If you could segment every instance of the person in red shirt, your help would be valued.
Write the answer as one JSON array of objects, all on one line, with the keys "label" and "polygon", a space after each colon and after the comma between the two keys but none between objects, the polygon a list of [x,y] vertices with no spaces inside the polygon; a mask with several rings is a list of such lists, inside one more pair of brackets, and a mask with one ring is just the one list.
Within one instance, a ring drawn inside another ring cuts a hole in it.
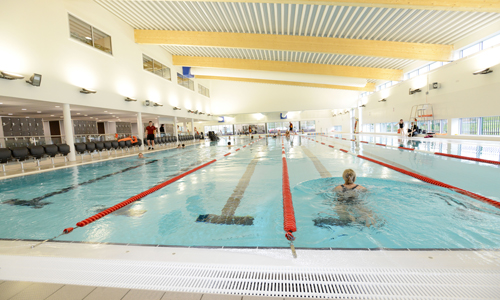
[{"label": "person in red shirt", "polygon": [[146,127],[147,140],[148,146],[148,150],[154,150],[154,141],[156,132],[156,128],[153,124],[152,121],[149,121],[149,126]]}]

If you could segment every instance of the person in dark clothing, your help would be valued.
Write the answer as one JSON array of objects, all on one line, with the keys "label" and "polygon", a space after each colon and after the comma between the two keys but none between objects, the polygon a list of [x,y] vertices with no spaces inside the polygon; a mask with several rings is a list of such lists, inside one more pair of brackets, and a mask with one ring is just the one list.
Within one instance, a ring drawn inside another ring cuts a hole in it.
[{"label": "person in dark clothing", "polygon": [[165,136],[165,129],[164,124],[161,124],[159,131],[160,131],[160,136],[163,137]]},{"label": "person in dark clothing", "polygon": [[148,150],[154,150],[154,142],[156,131],[157,128],[153,125],[152,121],[149,121],[149,126],[146,127],[147,140],[148,146]]}]

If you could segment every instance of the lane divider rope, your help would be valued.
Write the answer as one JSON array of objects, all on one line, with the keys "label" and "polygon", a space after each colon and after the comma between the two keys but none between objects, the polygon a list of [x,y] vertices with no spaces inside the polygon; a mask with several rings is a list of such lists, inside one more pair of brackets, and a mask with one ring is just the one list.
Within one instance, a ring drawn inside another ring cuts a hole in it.
[{"label": "lane divider rope", "polygon": [[292,233],[297,231],[292,198],[289,179],[284,142],[282,138],[282,185],[283,203],[284,225],[284,229],[286,238],[290,241],[290,246],[291,246],[294,257],[296,257],[295,250],[293,244],[295,238]]},{"label": "lane divider rope", "polygon": [[[121,208],[141,199],[146,196],[180,179],[203,168],[212,164],[219,159],[214,159],[210,161],[174,177],[145,191],[136,195],[109,208],[86,219],[76,223],[76,227],[69,227],[64,229],[61,235],[44,241],[37,244],[31,247],[33,248],[48,241],[56,238],[64,234],[68,234],[78,227],[83,227]],[[224,157],[233,153],[229,152],[222,156]],[[246,145],[250,145],[257,141],[254,141]],[[236,152],[239,148],[235,150]]]},{"label": "lane divider rope", "polygon": [[[403,150],[426,153],[443,156],[459,159],[467,160],[485,163],[500,165],[500,161],[489,160],[478,158],[469,157],[465,156],[450,154],[445,153],[422,150],[414,148],[402,147],[393,146],[379,143],[373,143],[365,141],[359,141],[362,143],[381,146],[395,148]],[[321,136],[329,138],[333,138],[333,136],[329,136],[321,135]],[[338,139],[338,136],[334,138]],[[354,141],[356,140],[352,140],[350,141]]]},{"label": "lane divider rope", "polygon": [[404,174],[434,185],[447,188],[454,191],[472,198],[489,204],[498,208],[500,208],[500,202],[496,201],[475,193],[453,186],[416,173],[402,169],[380,161],[361,155],[356,154],[343,149],[338,149],[341,151],[352,155],[369,161],[386,167]]}]

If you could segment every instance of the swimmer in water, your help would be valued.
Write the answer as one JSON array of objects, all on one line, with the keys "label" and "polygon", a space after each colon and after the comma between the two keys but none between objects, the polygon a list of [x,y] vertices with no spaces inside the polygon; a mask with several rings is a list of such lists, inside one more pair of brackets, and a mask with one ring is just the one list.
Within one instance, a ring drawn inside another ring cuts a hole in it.
[{"label": "swimmer in water", "polygon": [[139,153],[138,156],[139,159],[141,159],[145,158],[143,154],[144,153]]},{"label": "swimmer in water", "polygon": [[182,149],[184,149],[185,148],[185,144],[182,144]]},{"label": "swimmer in water", "polygon": [[181,144],[178,144],[177,149],[181,149]]},{"label": "swimmer in water", "polygon": [[361,204],[358,199],[358,194],[369,191],[363,186],[355,184],[356,178],[356,173],[351,169],[346,169],[343,173],[344,184],[335,187],[333,191],[336,192],[337,198],[337,203],[334,208],[341,221],[361,223],[368,227],[375,225],[376,223],[373,212]]},{"label": "swimmer in water", "polygon": [[231,142],[229,142],[227,143],[228,147],[228,148],[232,147]]}]

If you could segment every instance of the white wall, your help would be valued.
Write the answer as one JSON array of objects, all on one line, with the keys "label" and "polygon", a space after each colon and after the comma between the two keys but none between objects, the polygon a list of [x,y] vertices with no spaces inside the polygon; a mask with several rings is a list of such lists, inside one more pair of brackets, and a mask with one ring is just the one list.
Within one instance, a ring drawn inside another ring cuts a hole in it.
[{"label": "white wall", "polygon": [[355,106],[357,97],[359,93],[354,91],[316,88],[256,83],[213,80],[211,84],[211,103],[214,114],[219,115],[248,113],[269,112],[279,112],[311,110],[318,110],[340,108],[347,108]]},{"label": "white wall", "polygon": [[[30,0],[2,0],[0,6],[0,70],[21,74],[28,77],[35,73],[43,74],[41,87],[33,87],[20,80],[0,80],[0,95],[21,98],[123,110],[166,115],[187,116],[188,108],[211,113],[210,99],[177,84],[176,72],[181,70],[173,67],[171,55],[160,47],[134,44],[134,29],[91,0],[48,0],[44,1]],[[108,34],[112,37],[113,55],[107,54],[70,37],[68,18],[68,12]],[[142,53],[155,59],[171,68],[172,82],[142,69]],[[144,107],[141,102],[147,99],[162,103],[164,107]],[[82,87],[98,90],[97,94],[87,95],[78,92]],[[125,102],[124,97],[136,98],[142,100],[135,102]],[[173,106],[180,106],[182,111],[172,111]],[[205,87],[210,87],[209,83],[200,81]],[[201,115],[199,119],[210,119]],[[196,91],[198,81],[194,84]]]},{"label": "white wall", "polygon": [[[495,116],[500,115],[500,69],[496,66],[500,64],[500,46],[495,46],[448,64],[423,75],[402,82],[392,87],[374,93],[359,100],[358,106],[365,103],[366,107],[362,109],[362,123],[373,123],[397,122],[402,118],[408,122],[412,106],[419,104],[432,104],[434,111],[434,119],[448,119],[448,135],[451,134],[452,118]],[[494,72],[486,75],[473,75],[472,72],[489,67],[493,67]],[[421,88],[423,92],[409,95],[409,88]],[[428,85],[434,82],[441,83],[441,88],[432,90]],[[377,102],[383,98],[387,99],[387,102]]]}]

